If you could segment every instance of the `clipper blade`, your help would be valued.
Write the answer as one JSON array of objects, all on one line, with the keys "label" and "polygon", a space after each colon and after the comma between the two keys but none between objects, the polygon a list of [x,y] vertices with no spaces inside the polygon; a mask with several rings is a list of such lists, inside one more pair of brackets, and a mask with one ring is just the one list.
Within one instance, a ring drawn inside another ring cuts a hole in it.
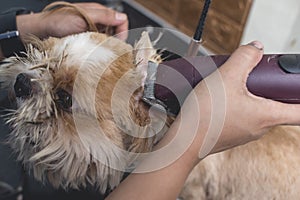
[{"label": "clipper blade", "polygon": [[158,67],[158,63],[152,62],[154,61],[149,61],[148,64],[147,75],[145,83],[144,91],[143,95],[142,100],[150,106],[153,107],[158,110],[163,112],[167,112],[169,114],[173,115],[173,114],[168,112],[167,106],[161,101],[155,97],[155,92],[156,76]]}]

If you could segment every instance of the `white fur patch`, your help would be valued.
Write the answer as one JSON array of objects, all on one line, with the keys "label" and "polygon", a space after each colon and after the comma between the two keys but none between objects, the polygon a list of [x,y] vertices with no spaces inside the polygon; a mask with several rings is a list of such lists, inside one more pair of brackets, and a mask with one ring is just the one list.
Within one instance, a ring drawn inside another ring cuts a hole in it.
[{"label": "white fur patch", "polygon": [[57,52],[63,53],[63,52],[68,54],[68,66],[75,64],[77,65],[80,64],[93,62],[94,63],[109,63],[114,59],[116,59],[116,54],[112,51],[111,50],[104,47],[99,44],[90,37],[88,36],[92,33],[84,33],[86,34],[81,34],[70,36],[64,39],[62,43],[63,44],[56,45],[55,47]]}]

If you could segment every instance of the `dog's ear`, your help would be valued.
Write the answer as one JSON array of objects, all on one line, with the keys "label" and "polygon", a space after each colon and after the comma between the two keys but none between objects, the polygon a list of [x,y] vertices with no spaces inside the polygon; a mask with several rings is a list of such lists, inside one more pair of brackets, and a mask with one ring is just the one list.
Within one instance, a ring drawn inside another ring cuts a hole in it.
[{"label": "dog's ear", "polygon": [[[147,67],[148,63],[149,60],[155,61],[155,56],[156,58],[157,53],[152,44],[148,33],[147,32],[143,32],[141,35],[141,36],[137,43],[135,44],[134,49],[134,53],[135,61],[137,68],[138,69],[143,71],[147,69],[146,67]],[[142,69],[145,68],[146,68],[146,69]]]},{"label": "dog's ear", "polygon": [[146,80],[148,63],[150,61],[156,62],[159,62],[160,57],[157,53],[152,44],[149,36],[147,32],[143,32],[141,35],[140,39],[138,41],[134,46],[134,58],[137,69],[142,75],[144,77],[142,81],[143,84],[144,82],[145,78]]}]

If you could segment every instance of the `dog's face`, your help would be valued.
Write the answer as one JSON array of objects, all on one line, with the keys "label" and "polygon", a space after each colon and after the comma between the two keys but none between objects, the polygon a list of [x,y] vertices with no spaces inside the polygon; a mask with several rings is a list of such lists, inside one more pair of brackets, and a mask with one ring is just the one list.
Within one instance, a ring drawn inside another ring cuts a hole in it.
[{"label": "dog's face", "polygon": [[99,186],[100,191],[104,192],[108,186],[113,189],[120,181],[123,173],[136,155],[128,155],[128,151],[136,153],[148,151],[152,145],[156,126],[161,126],[159,121],[151,120],[148,114],[147,106],[142,103],[140,99],[146,74],[145,64],[151,59],[155,59],[156,53],[151,44],[147,34],[143,33],[141,38],[134,47],[112,37],[97,33],[84,33],[60,39],[50,38],[45,41],[36,40],[28,47],[27,54],[24,58],[14,57],[6,59],[0,68],[0,80],[2,87],[12,91],[17,103],[17,109],[8,116],[8,121],[13,129],[9,141],[19,154],[19,158],[34,174],[37,179],[42,180],[46,179],[55,186],[78,188],[90,184]]}]

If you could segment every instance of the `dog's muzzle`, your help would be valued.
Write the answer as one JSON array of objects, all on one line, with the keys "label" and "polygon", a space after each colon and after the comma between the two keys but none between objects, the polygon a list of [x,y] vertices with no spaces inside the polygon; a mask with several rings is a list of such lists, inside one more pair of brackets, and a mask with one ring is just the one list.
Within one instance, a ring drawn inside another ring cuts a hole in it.
[{"label": "dog's muzzle", "polygon": [[25,98],[31,95],[32,91],[32,84],[29,76],[23,73],[21,73],[17,75],[15,84],[14,85],[14,89],[16,97],[21,97]]}]

